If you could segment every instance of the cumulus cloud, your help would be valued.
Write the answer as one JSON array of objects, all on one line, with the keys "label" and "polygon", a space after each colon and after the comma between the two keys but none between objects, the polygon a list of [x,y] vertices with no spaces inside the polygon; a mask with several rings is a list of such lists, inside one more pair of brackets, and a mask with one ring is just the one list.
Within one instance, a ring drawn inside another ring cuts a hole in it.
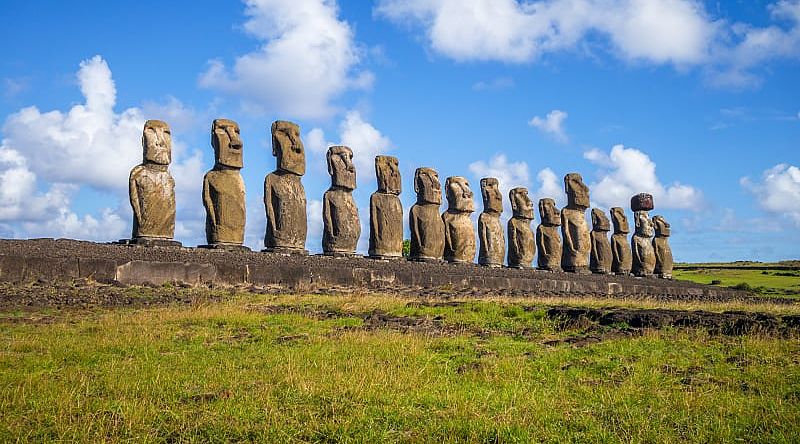
[{"label": "cumulus cloud", "polygon": [[338,7],[335,0],[245,0],[247,20],[243,28],[261,43],[256,51],[237,57],[231,69],[219,60],[210,60],[208,69],[200,76],[199,84],[204,87],[214,89],[240,97],[247,108],[258,110],[266,110],[300,118],[317,118],[329,116],[336,110],[331,101],[347,90],[370,88],[374,76],[366,70],[359,70],[360,52],[354,40],[354,33],[348,24],[338,18]]},{"label": "cumulus cloud", "polygon": [[568,113],[556,109],[548,113],[544,118],[537,116],[533,117],[528,123],[542,132],[552,137],[556,140],[562,143],[566,143],[568,139],[564,125],[564,123],[568,116]]},{"label": "cumulus cloud", "polygon": [[755,197],[759,206],[767,212],[789,218],[796,226],[800,228],[800,168],[793,165],[779,164],[763,172],[760,180],[752,180],[748,177],[740,178],[740,184]]}]

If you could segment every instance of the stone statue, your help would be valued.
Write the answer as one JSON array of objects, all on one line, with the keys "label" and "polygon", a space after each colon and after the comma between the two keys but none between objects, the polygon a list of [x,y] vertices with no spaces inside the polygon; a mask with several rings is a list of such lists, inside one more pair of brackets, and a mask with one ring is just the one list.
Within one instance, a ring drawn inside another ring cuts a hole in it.
[{"label": "stone statue", "polygon": [[264,200],[267,224],[264,242],[266,251],[290,254],[307,254],[305,247],[307,232],[306,197],[301,178],[305,173],[305,151],[300,136],[300,127],[292,122],[276,121],[271,125],[272,143],[272,153],[277,159],[276,170],[266,176],[264,183]]},{"label": "stone statue", "polygon": [[172,240],[174,233],[176,208],[174,187],[175,182],[168,170],[171,159],[171,134],[169,126],[164,121],[148,120],[144,126],[142,139],[143,153],[143,162],[131,170],[129,181],[129,197],[133,212],[132,240],[123,243],[151,246],[181,246],[179,242]]},{"label": "stone statue", "polygon": [[562,244],[559,229],[561,222],[561,215],[553,199],[549,198],[544,198],[539,200],[538,206],[541,222],[537,228],[536,235],[538,250],[538,269],[549,271],[561,271]]},{"label": "stone statue", "polygon": [[631,208],[634,212],[635,231],[631,240],[632,258],[632,273],[638,277],[648,277],[652,276],[655,266],[655,253],[652,245],[653,229],[648,212],[654,208],[652,195],[645,193],[641,193],[632,197],[631,202]]},{"label": "stone statue", "polygon": [[652,220],[655,228],[655,236],[653,240],[653,246],[655,257],[655,264],[654,273],[661,278],[672,279],[673,259],[671,248],[669,244],[669,237],[671,233],[670,225],[661,215],[655,215]]},{"label": "stone statue", "polygon": [[394,259],[402,257],[403,241],[403,222],[402,205],[399,197],[402,187],[397,157],[388,156],[375,156],[375,168],[378,186],[378,190],[370,196],[370,225],[369,256],[378,259]]},{"label": "stone statue", "polygon": [[468,181],[462,176],[447,177],[445,186],[448,203],[448,208],[441,216],[445,230],[444,259],[451,263],[473,263],[476,251],[475,230],[470,216],[474,211],[474,195],[470,188]]},{"label": "stone statue", "polygon": [[322,245],[324,254],[336,256],[354,256],[361,230],[357,206],[351,194],[356,187],[356,172],[352,160],[353,154],[351,148],[344,146],[333,146],[328,149],[327,158],[328,172],[331,176],[331,186],[323,195],[323,232]]},{"label": "stone statue", "polygon": [[411,208],[409,214],[409,222],[411,235],[409,260],[441,262],[444,250],[444,224],[438,210],[441,203],[441,187],[437,172],[430,168],[417,168],[415,172],[414,187],[417,197],[417,201]]},{"label": "stone statue", "polygon": [[482,178],[480,182],[482,198],[483,198],[483,211],[480,215],[478,221],[478,232],[480,241],[479,256],[478,264],[490,267],[501,267],[505,256],[505,238],[500,219],[500,216],[503,210],[502,195],[499,189],[499,181],[495,178]]},{"label": "stone statue", "polygon": [[608,234],[610,230],[610,223],[604,212],[594,207],[591,211],[592,224],[591,241],[590,270],[596,274],[611,274],[612,256],[611,245],[609,241]]},{"label": "stone statue", "polygon": [[224,119],[216,119],[213,123],[211,134],[211,141],[215,154],[215,164],[212,170],[206,173],[203,184],[203,201],[206,211],[206,234],[208,245],[203,247],[231,249],[249,249],[243,246],[246,214],[245,205],[245,186],[239,170],[243,167],[242,149],[243,145],[240,137],[238,124],[232,120]]},{"label": "stone statue", "polygon": [[518,187],[509,190],[509,199],[511,203],[513,214],[507,225],[508,237],[508,266],[512,268],[531,268],[536,251],[536,244],[530,225],[534,217],[532,203],[528,195],[528,190],[522,187]]},{"label": "stone statue", "polygon": [[627,218],[622,207],[613,207],[610,211],[614,232],[611,238],[612,256],[612,264],[611,268],[612,272],[618,275],[626,275],[630,274],[632,265],[632,258],[631,247],[627,237],[630,231]]},{"label": "stone statue", "polygon": [[561,210],[562,225],[561,229],[563,239],[562,270],[577,273],[588,273],[589,252],[591,248],[590,235],[586,220],[585,213],[589,206],[589,189],[583,182],[580,174],[571,173],[566,175],[564,179],[565,189],[568,199],[568,205]]}]

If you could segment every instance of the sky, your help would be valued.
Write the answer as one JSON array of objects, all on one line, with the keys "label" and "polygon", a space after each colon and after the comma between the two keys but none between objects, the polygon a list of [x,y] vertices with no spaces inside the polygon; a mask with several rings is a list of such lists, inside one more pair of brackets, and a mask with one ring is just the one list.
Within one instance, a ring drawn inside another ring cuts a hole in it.
[{"label": "sky", "polygon": [[497,177],[506,198],[504,220],[511,216],[506,191],[517,186],[527,186],[534,200],[549,196],[564,206],[563,175],[578,171],[589,188],[593,208],[629,207],[630,196],[641,191],[654,194],[656,210],[672,224],[671,242],[676,261],[782,260],[800,258],[800,0],[703,2],[691,0],[380,0],[108,1],[104,0],[1,2],[9,3],[0,17],[0,39],[6,43],[0,71],[0,238],[64,237],[108,242],[130,236],[132,215],[127,195],[129,170],[141,161],[141,133],[145,119],[161,119],[171,124],[177,199],[176,238],[189,246],[205,243],[201,177],[214,165],[209,131],[214,118],[230,118],[240,123],[245,165],[242,171],[247,191],[246,245],[261,249],[265,227],[263,177],[275,168],[268,128],[275,119],[298,122],[307,151],[308,250],[320,252],[322,195],[330,184],[325,162],[326,147],[340,143],[352,147],[359,185],[353,194],[361,212],[362,233],[359,252],[367,249],[369,196],[376,188],[373,157],[385,153],[399,158],[404,188],[401,197],[406,213],[415,200],[412,181],[415,167],[437,168],[442,182],[451,175],[469,179],[480,211],[480,177]]}]

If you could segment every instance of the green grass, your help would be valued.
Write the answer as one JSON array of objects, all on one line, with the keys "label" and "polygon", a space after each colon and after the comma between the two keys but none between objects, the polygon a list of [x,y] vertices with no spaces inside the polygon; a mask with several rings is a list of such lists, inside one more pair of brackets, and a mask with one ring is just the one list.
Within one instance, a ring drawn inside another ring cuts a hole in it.
[{"label": "green grass", "polygon": [[673,274],[676,279],[687,280],[708,285],[713,282],[717,285],[732,287],[738,286],[743,289],[750,290],[758,294],[787,297],[800,297],[800,271],[749,270],[745,268],[739,269],[726,269],[703,268],[695,270],[674,270]]},{"label": "green grass", "polygon": [[[233,442],[650,442],[793,442],[800,434],[800,341],[766,336],[713,337],[702,331],[662,330],[577,348],[566,345],[546,346],[544,342],[581,331],[559,331],[541,310],[523,310],[517,301],[472,301],[460,306],[430,307],[391,297],[259,296],[241,295],[222,303],[60,314],[35,321],[36,313],[17,313],[0,324],[0,441],[42,442]],[[376,310],[395,316],[426,316],[448,327],[447,333],[360,329],[362,318],[348,315]],[[264,306],[298,307],[295,313],[265,311]],[[340,314],[329,319],[318,315],[321,309]]]}]

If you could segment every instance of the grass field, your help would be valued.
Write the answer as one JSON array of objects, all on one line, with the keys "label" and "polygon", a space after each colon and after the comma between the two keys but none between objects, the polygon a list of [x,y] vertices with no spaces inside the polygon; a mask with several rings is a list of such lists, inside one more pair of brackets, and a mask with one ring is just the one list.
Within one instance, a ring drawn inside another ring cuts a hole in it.
[{"label": "grass field", "polygon": [[[438,304],[381,296],[238,295],[221,301],[129,309],[94,309],[82,312],[18,310],[0,314],[0,441],[5,442],[231,442],[713,442],[796,442],[800,436],[800,340],[769,335],[715,336],[703,330],[671,328],[631,332],[623,326],[613,332],[577,324],[565,325],[547,317],[545,307],[531,308],[532,301],[502,300]],[[591,333],[602,339],[580,347],[563,339]],[[725,309],[718,305],[697,308]]]},{"label": "grass field", "polygon": [[703,266],[705,267],[693,270],[685,270],[677,269],[673,272],[675,279],[687,280],[704,284],[711,284],[746,289],[762,295],[800,298],[800,270],[755,270],[743,267],[736,269],[722,269]]}]

